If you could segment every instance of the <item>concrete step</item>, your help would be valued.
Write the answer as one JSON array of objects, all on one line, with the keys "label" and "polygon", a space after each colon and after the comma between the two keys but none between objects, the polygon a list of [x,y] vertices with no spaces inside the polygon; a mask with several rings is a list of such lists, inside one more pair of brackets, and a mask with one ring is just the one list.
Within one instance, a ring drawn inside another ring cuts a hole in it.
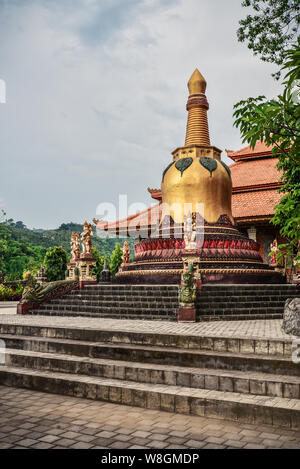
[{"label": "concrete step", "polygon": [[165,365],[154,365],[142,363],[136,363],[105,359],[85,358],[70,355],[56,354],[21,350],[7,349],[5,366],[20,367],[55,372],[60,372],[122,380],[146,383],[169,385],[230,392],[286,398],[300,399],[300,377],[294,377],[281,375],[240,371],[231,371],[204,369]]},{"label": "concrete step", "polygon": [[283,312],[281,313],[263,314],[250,313],[252,314],[225,314],[227,315],[221,314],[200,314],[197,318],[198,322],[221,321],[225,321],[223,320],[229,321],[252,320],[260,320],[283,319]]},{"label": "concrete step", "polygon": [[96,300],[84,299],[77,299],[64,298],[60,299],[52,300],[48,305],[64,305],[68,306],[72,305],[76,306],[80,305],[102,307],[114,307],[118,306],[127,307],[132,307],[136,306],[144,308],[164,308],[162,309],[178,307],[178,302],[172,302],[168,300],[164,302],[160,301],[149,301],[137,298],[134,300],[129,301],[128,300],[114,300],[108,301],[101,299]]},{"label": "concrete step", "polygon": [[[137,297],[140,301],[149,302],[159,303],[168,302],[174,302],[178,303],[178,294],[174,296],[153,296],[123,295],[102,295],[86,294],[82,295],[65,295],[59,299],[65,300],[80,301],[84,300],[93,301],[109,301],[107,302],[116,301],[134,301]],[[54,301],[56,300],[51,300]]]},{"label": "concrete step", "polygon": [[126,312],[119,313],[111,312],[104,313],[82,312],[70,311],[62,309],[55,310],[45,309],[34,309],[29,313],[35,315],[53,316],[76,317],[104,318],[116,319],[121,320],[127,319],[138,320],[150,320],[173,321],[177,321],[177,314],[170,313],[162,315],[161,312],[155,314],[152,312],[145,314],[141,313],[137,314],[134,314]]},{"label": "concrete step", "polygon": [[[173,299],[169,298],[161,299],[138,298],[138,297],[130,299],[126,297],[122,298],[117,297],[108,299],[104,297],[92,298],[86,297],[81,298],[65,297],[57,299],[51,300],[50,305],[73,305],[102,306],[108,306],[112,307],[120,305],[125,307],[132,306],[137,304],[146,308],[153,307],[155,308],[160,307],[178,307],[178,299]],[[283,307],[286,300],[272,299],[253,300],[247,301],[242,298],[238,299],[230,298],[230,301],[225,302],[223,297],[222,301],[197,301],[196,305],[205,309],[228,308],[240,308],[245,305],[248,307]]]},{"label": "concrete step", "polygon": [[88,312],[95,313],[104,313],[111,314],[109,313],[122,314],[134,314],[138,315],[145,314],[161,315],[161,316],[169,314],[177,313],[177,309],[175,308],[165,306],[161,308],[139,307],[139,305],[133,306],[116,306],[112,307],[108,306],[91,306],[83,304],[81,305],[57,304],[46,303],[39,305],[39,310],[58,311],[73,311],[78,312],[80,311],[88,313]]},{"label": "concrete step", "polygon": [[24,350],[80,356],[80,357],[101,358],[134,362],[191,367],[225,370],[251,371],[300,377],[300,368],[298,364],[292,362],[291,357],[253,354],[245,354],[229,352],[189,350],[170,347],[163,347],[143,345],[125,344],[121,343],[117,344],[73,340],[46,338],[42,337],[1,334],[0,338],[5,341],[6,348],[11,349]]},{"label": "concrete step", "polygon": [[300,428],[300,401],[296,399],[289,399],[277,397],[249,395],[240,393],[235,393],[148,383],[138,383],[129,381],[96,377],[45,371],[7,366],[0,366],[0,384],[78,397],[82,397],[158,410],[188,414],[214,418],[218,418],[256,424],[271,424],[296,429]]},{"label": "concrete step", "polygon": [[125,291],[129,293],[132,292],[165,292],[169,293],[178,291],[178,285],[133,285],[111,284],[97,284],[93,285],[86,285],[83,290],[89,291],[93,291],[97,292],[102,291],[108,291],[106,292],[117,291],[123,292]]},{"label": "concrete step", "polygon": [[241,295],[231,294],[233,295],[216,295],[204,294],[200,292],[197,297],[197,302],[209,303],[211,302],[216,303],[223,302],[227,300],[234,302],[239,301],[253,302],[254,301],[284,301],[289,298],[296,297],[300,296],[300,294],[296,292],[287,293],[281,294],[276,294],[275,292],[256,295],[245,294]]},{"label": "concrete step", "polygon": [[220,307],[205,308],[201,305],[198,306],[197,309],[198,314],[204,313],[208,314],[217,314],[215,315],[224,314],[222,315],[230,314],[241,315],[241,316],[249,314],[283,314],[284,306],[263,306],[259,305],[255,306],[242,305],[238,304],[234,307],[230,307],[224,306],[225,307],[218,306]]},{"label": "concrete step", "polygon": [[241,301],[243,300],[237,301],[233,301],[230,297],[230,301],[225,302],[223,298],[223,302],[197,302],[195,306],[208,310],[213,310],[221,308],[222,309],[239,309],[243,306],[249,308],[257,308],[280,307],[280,308],[284,307],[285,300],[270,300],[252,301]]},{"label": "concrete step", "polygon": [[[177,315],[177,308],[165,305],[155,308],[151,306],[147,307],[136,304],[133,306],[118,305],[114,306],[92,306],[85,304],[77,305],[45,303],[39,306],[39,311],[76,312],[86,312],[102,314],[137,315],[135,316],[151,314],[152,316],[158,315],[163,316],[168,314]],[[283,307],[265,307],[221,308],[207,310],[201,307],[196,309],[198,314],[225,315],[239,315],[242,317],[246,315],[257,314],[273,315],[276,314],[283,315]]]},{"label": "concrete step", "polygon": [[203,291],[222,291],[226,292],[227,291],[249,291],[274,290],[278,291],[281,290],[283,291],[288,290],[297,290],[297,285],[289,284],[204,284],[202,288]]},{"label": "concrete step", "polygon": [[26,324],[2,323],[0,319],[0,339],[6,340],[11,337],[28,338],[53,339],[70,340],[76,343],[83,341],[88,343],[123,344],[162,347],[165,349],[171,348],[173,349],[212,352],[229,352],[235,354],[258,355],[262,355],[291,358],[292,352],[292,338],[269,339],[240,337],[230,337],[230,330],[227,336],[221,337],[217,335],[196,335],[189,333],[180,334],[172,332],[168,333],[146,332],[126,330],[113,330],[102,329],[98,326],[95,328],[74,326],[71,324],[67,326],[31,325]]}]

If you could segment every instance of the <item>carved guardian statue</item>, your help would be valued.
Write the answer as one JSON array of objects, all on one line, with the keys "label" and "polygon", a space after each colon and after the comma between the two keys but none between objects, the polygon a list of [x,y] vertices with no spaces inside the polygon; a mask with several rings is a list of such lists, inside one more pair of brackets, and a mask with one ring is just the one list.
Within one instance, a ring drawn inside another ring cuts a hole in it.
[{"label": "carved guardian statue", "polygon": [[194,268],[192,263],[190,263],[187,269],[183,271],[182,278],[182,284],[179,288],[179,305],[186,307],[195,307],[196,295],[197,291],[196,282],[194,274]]}]

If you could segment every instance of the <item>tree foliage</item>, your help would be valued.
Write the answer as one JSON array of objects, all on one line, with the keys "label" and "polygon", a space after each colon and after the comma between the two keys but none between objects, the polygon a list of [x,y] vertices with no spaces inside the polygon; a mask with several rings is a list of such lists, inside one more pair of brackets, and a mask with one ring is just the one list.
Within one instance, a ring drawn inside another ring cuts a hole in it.
[{"label": "tree foliage", "polygon": [[60,246],[56,246],[47,250],[43,263],[45,267],[48,282],[62,280],[65,278],[65,273],[67,269],[68,256],[66,251]]},{"label": "tree foliage", "polygon": [[31,243],[20,239],[16,239],[12,230],[7,226],[3,224],[0,224],[0,269],[4,274],[6,280],[14,280],[22,278],[22,274],[24,270],[37,270],[41,264],[45,255],[46,249],[41,246],[36,246]]},{"label": "tree foliage", "polygon": [[[239,20],[240,27],[237,32],[239,41],[248,43],[248,48],[253,51],[254,55],[259,55],[263,61],[274,63],[281,66],[285,60],[285,51],[289,49],[297,40],[300,22],[299,0],[244,0],[241,6],[251,8],[254,12],[247,15],[245,19]],[[274,74],[279,78],[280,74]]]},{"label": "tree foliage", "polygon": [[265,96],[247,99],[236,104],[234,114],[236,127],[239,127],[244,142],[247,141],[253,149],[256,142],[264,140],[268,146],[273,146],[272,155],[278,158],[278,168],[282,173],[281,180],[282,186],[279,190],[283,195],[280,202],[275,208],[275,214],[271,221],[280,228],[280,233],[284,238],[288,238],[289,242],[282,246],[290,257],[296,254],[300,237],[300,121],[299,88],[295,87],[295,79],[300,77],[300,38],[298,44],[283,53],[285,62],[281,69],[285,73],[283,93],[275,99],[267,100]]}]

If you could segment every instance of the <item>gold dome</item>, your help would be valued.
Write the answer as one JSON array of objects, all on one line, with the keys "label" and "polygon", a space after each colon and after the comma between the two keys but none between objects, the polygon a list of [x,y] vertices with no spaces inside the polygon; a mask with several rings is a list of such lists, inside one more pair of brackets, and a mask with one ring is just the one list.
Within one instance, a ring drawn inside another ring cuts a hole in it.
[{"label": "gold dome", "polygon": [[[212,158],[203,157],[199,158],[193,156],[186,158],[181,158],[171,164],[164,174],[161,187],[162,191],[162,200],[163,204],[162,221],[165,215],[170,214],[173,219],[176,223],[183,223],[186,211],[199,212],[199,204],[203,204],[204,213],[202,214],[207,222],[212,223],[216,223],[221,215],[227,215],[233,223],[234,221],[231,211],[231,203],[232,183],[229,169],[224,163]],[[192,204],[185,208],[185,204]]]}]

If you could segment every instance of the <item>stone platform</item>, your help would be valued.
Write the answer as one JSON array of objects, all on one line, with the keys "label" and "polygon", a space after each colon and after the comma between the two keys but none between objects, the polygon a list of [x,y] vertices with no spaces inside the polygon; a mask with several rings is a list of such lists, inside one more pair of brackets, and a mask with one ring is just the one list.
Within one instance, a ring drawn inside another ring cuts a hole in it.
[{"label": "stone platform", "polygon": [[165,321],[117,321],[110,319],[3,315],[0,319],[0,338],[6,343],[6,364],[0,367],[0,384],[139,407],[146,409],[230,420],[255,425],[264,424],[296,429],[300,429],[300,365],[292,362],[292,337],[283,333],[280,328],[281,321],[274,320],[218,322],[191,324],[177,324]]}]

